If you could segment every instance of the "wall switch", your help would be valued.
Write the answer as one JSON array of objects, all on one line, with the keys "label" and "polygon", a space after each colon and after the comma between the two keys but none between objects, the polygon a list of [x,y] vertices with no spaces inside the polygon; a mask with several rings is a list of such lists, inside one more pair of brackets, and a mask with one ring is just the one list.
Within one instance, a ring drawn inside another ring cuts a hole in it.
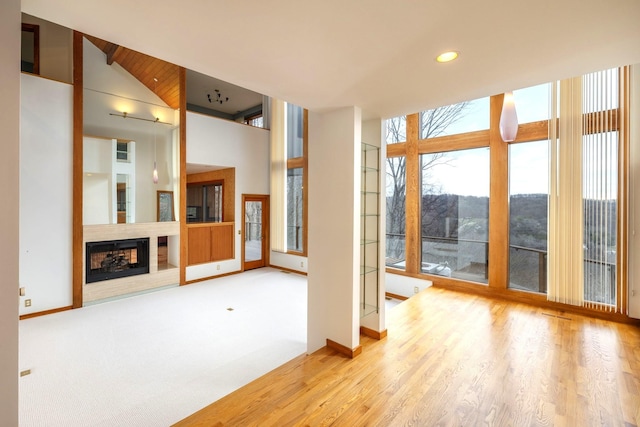
[{"label": "wall switch", "polygon": [[31,305],[31,299],[26,299],[24,303],[25,305],[25,307],[30,307]]},{"label": "wall switch", "polygon": [[19,295],[21,296],[25,296],[26,293],[25,288],[26,287],[20,287],[19,290]]},{"label": "wall switch", "polygon": [[20,372],[20,377],[25,377],[23,376],[29,375],[31,374],[31,370],[29,369],[25,370],[24,370]]},{"label": "wall switch", "polygon": [[419,287],[415,286],[417,287],[414,287],[414,293],[417,293],[415,294],[419,293]]}]

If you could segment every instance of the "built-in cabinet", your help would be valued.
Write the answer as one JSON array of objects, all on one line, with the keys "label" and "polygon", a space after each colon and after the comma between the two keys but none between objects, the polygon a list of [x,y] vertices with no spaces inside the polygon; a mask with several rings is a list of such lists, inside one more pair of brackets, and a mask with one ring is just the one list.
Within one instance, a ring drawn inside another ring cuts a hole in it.
[{"label": "built-in cabinet", "polygon": [[361,209],[360,232],[360,317],[364,317],[379,310],[380,303],[379,298],[380,275],[379,260],[380,234],[379,236],[380,220],[380,148],[362,142],[361,155]]},{"label": "built-in cabinet", "polygon": [[234,222],[228,222],[224,223],[215,223],[193,224],[188,224],[188,260],[187,265],[193,265],[231,259],[234,258]]}]

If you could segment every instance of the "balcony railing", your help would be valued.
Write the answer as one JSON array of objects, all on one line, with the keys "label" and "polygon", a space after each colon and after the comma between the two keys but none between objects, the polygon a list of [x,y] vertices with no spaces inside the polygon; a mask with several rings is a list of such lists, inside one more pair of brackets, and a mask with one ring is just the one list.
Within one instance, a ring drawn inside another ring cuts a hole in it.
[{"label": "balcony railing", "polygon": [[[488,276],[488,242],[479,240],[424,236],[422,238],[423,246],[422,263],[445,265],[451,269],[451,277],[475,281],[485,282]],[[530,248],[517,245],[510,245],[510,279],[509,288],[547,294],[547,251],[543,249]],[[616,264],[611,262],[585,258],[584,263],[585,283],[592,283],[592,286],[585,286],[584,300],[606,304],[615,304],[616,296]],[[387,233],[387,267],[404,268],[405,252],[404,246],[405,238],[404,234]],[[438,248],[434,248],[437,243],[442,245]]]}]

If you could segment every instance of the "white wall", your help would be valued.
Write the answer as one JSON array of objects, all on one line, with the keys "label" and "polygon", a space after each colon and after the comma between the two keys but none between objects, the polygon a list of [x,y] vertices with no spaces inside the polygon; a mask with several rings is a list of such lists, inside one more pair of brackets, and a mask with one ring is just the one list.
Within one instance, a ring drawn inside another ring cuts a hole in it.
[{"label": "white wall", "polygon": [[431,286],[432,286],[432,281],[410,277],[398,274],[386,273],[386,291],[390,293],[402,296],[409,298],[415,294]]},{"label": "white wall", "polygon": [[0,235],[2,243],[0,247],[0,369],[0,418],[3,426],[12,427],[18,426],[18,299],[19,255],[19,153],[20,141],[19,137],[20,109],[16,107],[20,104],[20,29],[21,21],[20,10],[21,4],[20,0],[3,0],[0,4],[0,38],[3,46],[0,50],[0,92],[2,96],[0,127],[3,131],[2,154],[0,158],[0,180],[3,184],[3,195],[5,199],[0,214]]},{"label": "white wall", "polygon": [[308,253],[310,261],[308,272],[308,319],[307,352],[311,353],[326,345],[327,338],[353,350],[359,344],[359,289],[360,261],[359,256],[360,200],[360,187],[361,113],[355,106],[325,113],[309,112],[309,183],[312,193],[309,198],[308,231]]},{"label": "white wall", "polygon": [[269,183],[269,132],[266,130],[200,114],[188,112],[187,117],[187,163],[226,167],[235,167],[235,224],[236,228],[235,241],[235,259],[227,261],[203,264],[186,267],[186,281],[238,271],[241,269],[241,237],[238,233],[241,228],[242,202],[242,194],[259,194],[268,195],[270,190]]},{"label": "white wall", "polygon": [[640,110],[640,64],[637,64],[632,67],[631,78],[631,119],[630,124],[631,128],[630,151],[630,210],[629,257],[629,315],[634,318],[640,319],[640,150],[639,146],[640,142],[640,116],[638,113]]},{"label": "white wall", "polygon": [[[20,286],[26,288],[26,295],[20,298],[20,315],[72,305],[72,161],[73,157],[72,146],[72,85],[29,75],[23,73],[21,80],[20,195]],[[31,307],[24,307],[24,299],[31,299]]]},{"label": "white wall", "polygon": [[298,255],[284,253],[275,251],[270,251],[270,264],[276,267],[282,267],[287,269],[296,271],[301,272],[308,272],[308,261],[307,257]]}]

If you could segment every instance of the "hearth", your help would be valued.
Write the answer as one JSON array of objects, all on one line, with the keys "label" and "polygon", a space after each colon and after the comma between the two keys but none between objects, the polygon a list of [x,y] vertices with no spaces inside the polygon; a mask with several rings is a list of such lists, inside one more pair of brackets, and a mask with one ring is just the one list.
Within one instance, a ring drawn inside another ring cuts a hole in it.
[{"label": "hearth", "polygon": [[91,242],[86,242],[86,284],[90,283],[124,277],[149,273],[149,238],[140,238],[136,239],[130,239],[109,241]]}]

